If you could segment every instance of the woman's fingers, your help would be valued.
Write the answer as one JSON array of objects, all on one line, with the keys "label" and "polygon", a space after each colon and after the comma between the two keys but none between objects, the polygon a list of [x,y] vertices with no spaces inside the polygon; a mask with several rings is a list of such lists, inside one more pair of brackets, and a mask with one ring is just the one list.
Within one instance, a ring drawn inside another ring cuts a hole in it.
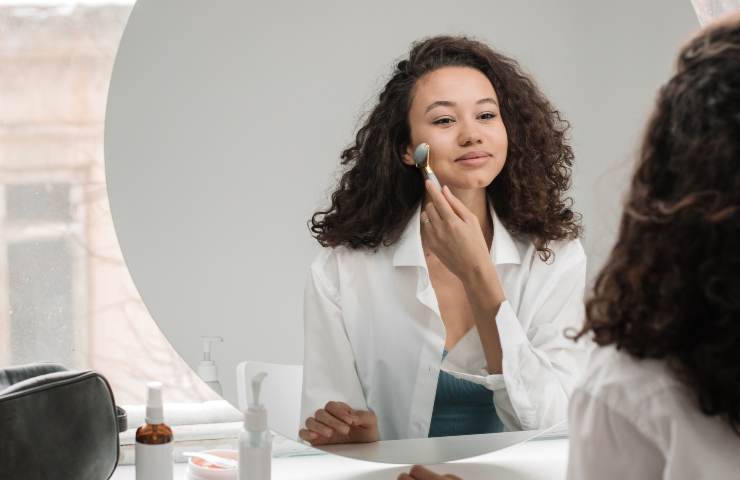
[{"label": "woman's fingers", "polygon": [[306,419],[304,428],[299,430],[299,438],[306,441],[315,446],[320,445],[350,442],[372,442],[378,440],[377,419],[374,413],[370,411],[352,409],[348,404],[341,402],[328,402],[324,409],[318,409],[313,416]]},{"label": "woman's fingers", "polygon": [[307,418],[305,424],[306,428],[304,434],[301,438],[309,441],[314,439],[317,434],[327,438],[331,437],[336,433],[345,435],[349,434],[350,426],[359,422],[358,416],[354,412],[349,405],[342,402],[332,402],[327,403],[325,409],[318,409],[312,417]]},{"label": "woman's fingers", "polygon": [[441,218],[433,203],[430,202],[426,204],[423,210],[423,215],[421,215],[422,219],[425,217],[430,221],[425,223],[422,226],[426,228],[428,227],[435,228],[440,226],[442,222]]},{"label": "woman's fingers", "polygon": [[353,412],[353,409],[347,404],[343,402],[335,401],[331,401],[326,404],[324,409],[330,414],[335,417],[339,419],[346,424],[350,426],[354,424],[357,419]]},{"label": "woman's fingers", "polygon": [[307,429],[300,429],[299,432],[299,438],[305,441],[312,442],[318,439],[318,435],[314,432],[312,432]]},{"label": "woman's fingers", "polygon": [[463,480],[453,475],[441,475],[434,472],[422,466],[418,465],[414,465],[411,469],[408,474],[403,474],[398,477],[399,480],[403,479],[404,480]]},{"label": "woman's fingers", "polygon": [[463,203],[458,199],[454,195],[448,187],[444,186],[442,190],[442,193],[457,216],[466,221],[471,213]]},{"label": "woman's fingers", "polygon": [[409,475],[413,478],[417,480],[435,480],[442,479],[442,476],[437,474],[426,468],[420,465],[415,465],[410,469]]},{"label": "woman's fingers", "polygon": [[344,435],[348,435],[350,431],[350,425],[323,409],[321,409],[316,412],[315,417],[317,421]]},{"label": "woman's fingers", "polygon": [[331,438],[334,433],[333,429],[327,425],[319,421],[313,417],[309,417],[306,421],[306,426],[309,431],[314,432],[322,436],[327,438]]},{"label": "woman's fingers", "polygon": [[376,416],[373,412],[365,410],[356,410],[354,412],[358,420],[357,425],[361,427],[368,427],[373,426],[377,424],[377,420]]},{"label": "woman's fingers", "polygon": [[434,187],[431,181],[425,181],[426,190],[427,190],[436,210],[440,217],[446,221],[451,221],[457,218],[459,218],[450,205],[446,197]]}]

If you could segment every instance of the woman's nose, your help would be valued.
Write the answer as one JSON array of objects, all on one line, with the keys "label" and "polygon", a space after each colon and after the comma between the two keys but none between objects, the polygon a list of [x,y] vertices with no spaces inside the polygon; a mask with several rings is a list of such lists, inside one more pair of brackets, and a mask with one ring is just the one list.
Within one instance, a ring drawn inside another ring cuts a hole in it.
[{"label": "woman's nose", "polygon": [[462,122],[458,138],[460,145],[466,145],[471,144],[480,143],[481,139],[482,138],[475,125],[470,122]]}]

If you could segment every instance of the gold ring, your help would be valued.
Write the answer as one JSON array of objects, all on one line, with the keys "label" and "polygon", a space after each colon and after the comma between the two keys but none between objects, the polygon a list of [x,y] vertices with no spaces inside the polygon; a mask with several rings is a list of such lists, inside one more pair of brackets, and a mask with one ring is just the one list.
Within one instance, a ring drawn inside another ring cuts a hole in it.
[{"label": "gold ring", "polygon": [[428,224],[432,222],[433,221],[429,218],[423,218],[421,221],[422,224]]}]

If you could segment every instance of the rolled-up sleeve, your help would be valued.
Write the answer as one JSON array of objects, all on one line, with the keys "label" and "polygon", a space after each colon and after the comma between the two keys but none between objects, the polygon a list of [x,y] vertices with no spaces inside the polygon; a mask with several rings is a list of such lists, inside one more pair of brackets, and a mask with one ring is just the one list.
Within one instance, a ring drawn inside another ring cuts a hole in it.
[{"label": "rolled-up sleeve", "polygon": [[481,384],[493,391],[496,410],[507,429],[514,430],[545,429],[566,419],[569,397],[585,366],[587,352],[584,342],[574,342],[565,336],[567,328],[578,329],[582,326],[584,315],[583,301],[586,272],[586,256],[579,241],[561,242],[554,261],[550,264],[535,259],[516,312],[509,301],[504,301],[500,306],[495,319],[502,350],[502,374],[491,374],[484,368],[476,375],[458,375]]},{"label": "rolled-up sleeve", "polygon": [[310,268],[307,278],[304,293],[304,359],[301,407],[301,424],[329,401],[343,401],[353,408],[367,410],[365,398],[356,370],[353,351],[344,325],[336,283],[328,279],[332,276],[332,263],[336,261],[332,256],[331,250],[321,252]]},{"label": "rolled-up sleeve", "polygon": [[[576,343],[566,337],[566,329],[580,329],[584,316],[584,306],[583,302],[586,272],[586,257],[580,242],[576,240],[564,243],[555,252],[555,258],[551,265],[536,259],[532,268],[526,294],[519,306],[519,311],[515,312],[509,302],[504,302],[497,313],[496,320],[503,353],[502,370],[509,402],[521,429],[538,429],[550,427],[566,419],[569,397],[585,366],[586,352],[583,342]],[[504,409],[509,406],[497,401],[497,405]]]}]

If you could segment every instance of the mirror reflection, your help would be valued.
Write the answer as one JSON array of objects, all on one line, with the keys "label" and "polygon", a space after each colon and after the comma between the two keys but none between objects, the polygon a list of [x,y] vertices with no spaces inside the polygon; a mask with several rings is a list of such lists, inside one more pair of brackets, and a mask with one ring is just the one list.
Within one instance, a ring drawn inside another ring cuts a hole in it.
[{"label": "mirror reflection", "polygon": [[[648,5],[634,1],[597,5],[583,1],[567,8],[550,2],[465,2],[465,8],[423,1],[223,3],[205,13],[201,2],[140,0],[132,13],[118,51],[106,112],[105,141],[106,175],[116,231],[129,271],[153,318],[190,367],[234,405],[247,405],[250,377],[267,367],[262,393],[272,430],[344,455],[383,461],[434,463],[492,451],[563,420],[569,391],[583,364],[581,351],[561,334],[582,321],[581,298],[587,268],[593,274],[610,248],[629,166],[623,167],[645,106],[670,68],[670,53],[696,22],[688,3],[683,10],[664,0]],[[437,180],[444,190],[425,187],[424,176]],[[658,18],[666,27],[658,38],[653,27]],[[336,430],[310,439],[322,426]],[[167,41],[162,41],[162,25],[168,25]]]},{"label": "mirror reflection", "polygon": [[[301,438],[316,445],[488,433],[548,428],[565,418],[571,385],[584,363],[584,349],[563,336],[564,329],[582,324],[586,257],[578,237],[582,228],[568,196],[573,158],[562,115],[515,60],[474,39],[463,36],[434,36],[416,42],[406,58],[399,61],[358,131],[354,143],[340,154],[345,170],[331,196],[331,206],[314,214],[309,227],[323,248],[311,265],[304,296],[304,365]],[[428,161],[442,188],[423,178],[413,154],[421,143],[428,144]]]}]

